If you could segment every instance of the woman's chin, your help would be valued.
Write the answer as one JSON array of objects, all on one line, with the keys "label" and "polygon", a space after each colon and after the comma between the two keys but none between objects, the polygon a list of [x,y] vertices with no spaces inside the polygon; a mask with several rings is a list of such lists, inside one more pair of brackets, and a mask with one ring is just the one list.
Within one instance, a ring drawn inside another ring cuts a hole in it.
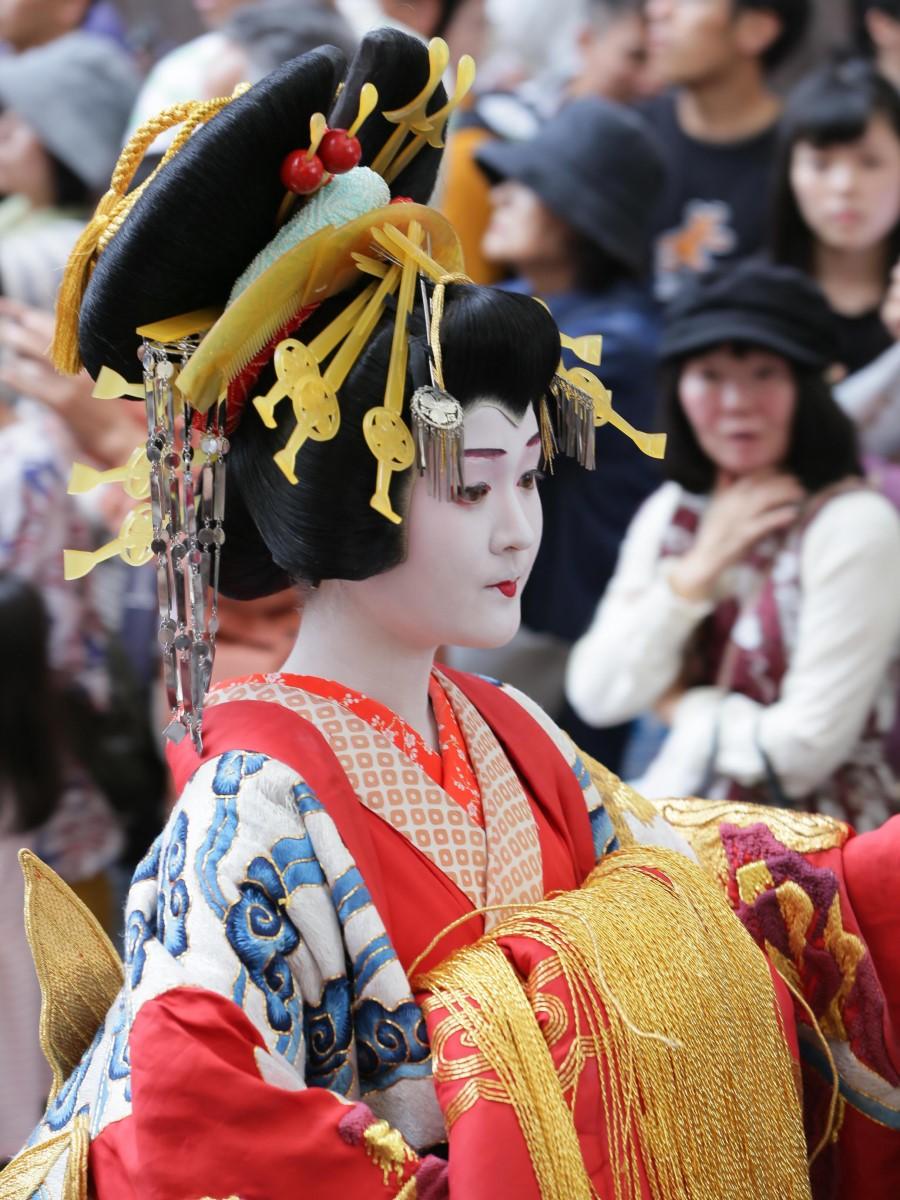
[{"label": "woman's chin", "polygon": [[748,448],[744,451],[739,450],[727,455],[723,455],[717,463],[720,470],[725,472],[736,479],[756,474],[778,465],[778,461],[770,454],[760,451],[758,447]]},{"label": "woman's chin", "polygon": [[503,620],[486,620],[477,628],[467,628],[458,630],[453,638],[447,638],[447,644],[474,649],[494,650],[507,645],[515,636],[521,624],[520,606],[516,605],[515,618],[510,617]]}]

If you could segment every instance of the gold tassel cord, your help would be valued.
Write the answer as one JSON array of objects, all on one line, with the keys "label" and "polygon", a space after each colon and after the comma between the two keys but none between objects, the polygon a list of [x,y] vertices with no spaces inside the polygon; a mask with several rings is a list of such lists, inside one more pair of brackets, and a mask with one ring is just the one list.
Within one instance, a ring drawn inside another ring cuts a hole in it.
[{"label": "gold tassel cord", "polygon": [[830,1046],[812,1009],[806,999],[784,970],[779,970],[776,964],[775,968],[782,981],[805,1012],[814,1034],[818,1040],[830,1069],[832,1088],[823,1132],[818,1143],[809,1154],[808,1163],[810,1168],[829,1143],[836,1140],[840,1129],[840,1076]]},{"label": "gold tassel cord", "polygon": [[[617,1200],[635,1200],[642,1195],[640,1172],[643,1167],[653,1200],[807,1200],[810,1195],[802,1126],[789,1053],[781,1031],[769,969],[715,885],[701,870],[671,850],[637,848],[612,854],[594,870],[585,887],[519,913],[418,981],[459,1025],[507,1089],[528,1146],[543,1197],[577,1196],[584,1191],[562,1191],[560,1171],[574,1177],[569,1138],[579,1078],[588,1059],[594,1059]],[[535,1017],[522,986],[496,945],[499,938],[530,937],[553,950],[572,1002],[575,1024],[572,1048],[564,1075],[574,1081],[570,1099],[554,1073],[554,1099],[548,1104],[547,1048],[542,1062],[534,1049]]]},{"label": "gold tassel cord", "polygon": [[469,1042],[478,1048],[498,1077],[501,1088],[515,1110],[538,1181],[542,1200],[591,1200],[593,1190],[586,1172],[576,1131],[565,1098],[557,1080],[554,1063],[524,991],[502,948],[492,939],[484,939],[470,960],[462,955],[427,975],[424,984],[431,990],[435,1001],[446,1009]]},{"label": "gold tassel cord", "polygon": [[[96,259],[118,231],[134,203],[149,183],[183,146],[198,126],[213,117],[232,100],[235,96],[199,101],[190,101],[169,107],[140,126],[121,152],[108,190],[101,199],[93,215],[72,249],[58,291],[56,307],[56,324],[50,350],[52,361],[59,371],[66,374],[77,374],[82,365],[77,336],[80,308]],[[146,152],[160,134],[178,124],[183,126],[154,171],[140,187],[129,193],[128,189]],[[234,95],[244,90],[241,84]]]}]

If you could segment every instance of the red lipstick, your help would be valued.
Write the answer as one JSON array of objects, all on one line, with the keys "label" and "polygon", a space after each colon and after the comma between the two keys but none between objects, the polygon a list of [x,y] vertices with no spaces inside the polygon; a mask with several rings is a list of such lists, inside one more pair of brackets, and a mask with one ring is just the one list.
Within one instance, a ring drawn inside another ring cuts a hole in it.
[{"label": "red lipstick", "polygon": [[513,597],[517,594],[518,580],[506,580],[490,586],[497,588],[504,596]]}]

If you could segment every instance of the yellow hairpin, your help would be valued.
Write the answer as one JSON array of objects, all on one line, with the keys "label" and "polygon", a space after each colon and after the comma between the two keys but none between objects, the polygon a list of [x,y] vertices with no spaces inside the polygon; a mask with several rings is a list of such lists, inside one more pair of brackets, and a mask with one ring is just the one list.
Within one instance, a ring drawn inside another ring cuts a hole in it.
[{"label": "yellow hairpin", "polygon": [[[397,126],[373,162],[371,168],[389,183],[393,182],[418,152],[426,143],[439,149],[443,144],[443,132],[449,117],[471,88],[475,77],[475,64],[470,55],[464,55],[459,61],[453,94],[446,104],[430,115],[426,110],[439,85],[449,63],[450,52],[446,42],[440,38],[433,38],[429,43],[429,76],[423,88],[406,106],[383,113],[384,118]],[[404,146],[404,141],[410,134],[413,139]]]},{"label": "yellow hairpin", "polygon": [[[363,430],[367,445],[377,462],[376,488],[370,499],[370,506],[393,523],[398,524],[403,520],[394,510],[390,502],[389,489],[393,473],[411,467],[415,458],[415,449],[411,433],[402,417],[408,355],[408,321],[413,305],[419,266],[414,255],[407,255],[403,260],[389,365],[383,405],[372,408],[364,415]],[[409,226],[406,240],[417,250],[423,238],[423,226],[413,220]]]},{"label": "yellow hairpin", "polygon": [[[666,434],[649,434],[637,429],[613,408],[611,392],[593,372],[578,366],[567,368],[561,358],[556,374],[560,386],[556,388],[559,405],[574,404],[576,419],[580,419],[580,406],[590,403],[593,428],[609,423],[631,440],[645,455],[659,459],[665,457]],[[574,352],[582,361],[594,366],[600,366],[603,339],[598,335],[575,338],[560,334],[561,346]]]},{"label": "yellow hairpin", "polygon": [[64,550],[64,577],[66,581],[76,580],[88,574],[96,565],[119,554],[128,565],[139,566],[149,562],[152,556],[151,543],[153,535],[153,521],[150,503],[142,503],[124,518],[117,537],[94,551]]}]

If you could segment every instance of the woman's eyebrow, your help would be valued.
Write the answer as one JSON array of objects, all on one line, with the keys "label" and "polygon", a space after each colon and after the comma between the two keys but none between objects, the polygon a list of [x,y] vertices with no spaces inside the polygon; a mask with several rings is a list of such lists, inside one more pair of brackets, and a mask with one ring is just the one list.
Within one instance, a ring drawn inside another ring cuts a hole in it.
[{"label": "woman's eyebrow", "polygon": [[[507,450],[496,448],[477,448],[475,449],[467,449],[463,452],[465,457],[478,458],[498,458],[507,454]],[[540,442],[541,438],[540,432],[533,435],[526,444],[526,449],[530,448],[536,445]]]}]

